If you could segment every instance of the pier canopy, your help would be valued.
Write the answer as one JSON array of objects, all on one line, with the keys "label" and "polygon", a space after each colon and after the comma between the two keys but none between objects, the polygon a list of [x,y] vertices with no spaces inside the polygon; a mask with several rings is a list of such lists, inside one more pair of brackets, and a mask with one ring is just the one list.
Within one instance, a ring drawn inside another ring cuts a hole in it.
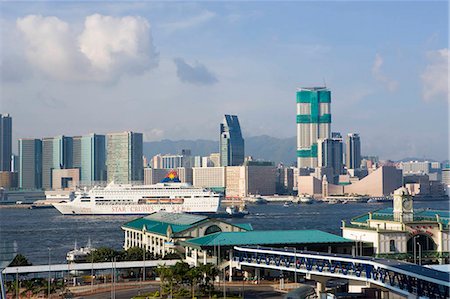
[{"label": "pier canopy", "polygon": [[220,232],[205,236],[191,239],[182,242],[182,245],[199,249],[204,249],[208,247],[227,246],[231,247],[247,245],[252,246],[275,246],[273,247],[295,246],[301,249],[307,248],[308,250],[321,247],[326,250],[319,251],[328,251],[328,245],[344,245],[344,247],[352,246],[354,241],[329,233],[318,230],[263,230],[261,231],[229,232]]}]

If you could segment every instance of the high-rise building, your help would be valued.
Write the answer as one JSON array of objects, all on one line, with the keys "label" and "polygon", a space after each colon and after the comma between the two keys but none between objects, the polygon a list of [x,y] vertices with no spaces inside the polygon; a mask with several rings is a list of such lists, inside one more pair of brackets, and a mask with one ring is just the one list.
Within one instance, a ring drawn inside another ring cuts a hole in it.
[{"label": "high-rise building", "polygon": [[318,139],[323,139],[330,138],[331,116],[331,93],[326,87],[305,87],[298,90],[296,94],[297,110],[297,168],[303,168],[307,167],[312,168],[317,167],[318,163],[317,155],[318,157]]},{"label": "high-rise building", "polygon": [[346,165],[347,169],[356,169],[360,168],[361,160],[361,151],[360,138],[359,134],[353,133],[349,133],[346,138]]},{"label": "high-rise building", "polygon": [[11,171],[11,166],[12,144],[12,117],[8,114],[2,114],[0,117],[0,171]]},{"label": "high-rise building", "polygon": [[42,138],[42,187],[45,189],[52,189],[52,169],[67,169],[72,168],[73,164],[73,141],[72,137],[62,136],[56,136],[58,137]]},{"label": "high-rise building", "polygon": [[72,137],[73,141],[73,168],[77,168],[81,169],[81,158],[82,160],[81,153],[81,144],[82,136],[74,136]]},{"label": "high-rise building", "polygon": [[225,115],[223,122],[220,125],[220,160],[221,166],[238,166],[243,164],[245,152],[244,143],[238,118],[236,115]]},{"label": "high-rise building", "polygon": [[143,167],[142,163],[143,145],[143,137],[142,133],[128,132],[124,132],[122,133],[113,133],[107,134],[107,177],[108,181],[113,181],[117,183],[127,183],[135,181],[143,181]]},{"label": "high-rise building", "polygon": [[[80,176],[80,181],[84,183],[88,183],[98,181],[106,181],[106,148],[105,135],[91,134],[81,137],[80,152],[80,163],[81,167]],[[74,161],[76,156],[75,154],[75,139],[74,142]],[[74,164],[74,169],[76,166]]]},{"label": "high-rise building", "polygon": [[39,139],[18,139],[19,163],[19,178],[18,187],[22,189],[38,189],[42,187],[42,141]]},{"label": "high-rise building", "polygon": [[343,171],[343,147],[342,138],[336,137],[339,136],[334,134],[335,138],[331,138],[321,139],[318,140],[318,167],[327,167],[332,168],[333,178],[329,178],[331,182],[337,182],[339,176]]}]

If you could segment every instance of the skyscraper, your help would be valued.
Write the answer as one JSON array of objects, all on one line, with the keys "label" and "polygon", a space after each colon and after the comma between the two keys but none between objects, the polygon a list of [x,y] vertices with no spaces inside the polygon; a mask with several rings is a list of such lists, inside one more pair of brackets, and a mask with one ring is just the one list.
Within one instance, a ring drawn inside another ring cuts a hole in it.
[{"label": "skyscraper", "polygon": [[81,157],[81,175],[80,180],[83,182],[106,181],[106,151],[105,136],[96,134],[90,134],[81,137],[80,155]]},{"label": "skyscraper", "polygon": [[45,189],[52,189],[52,170],[54,169],[73,168],[73,141],[72,137],[62,136],[56,136],[58,137],[42,138],[42,187]]},{"label": "skyscraper", "polygon": [[12,144],[12,119],[9,114],[2,114],[0,117],[0,171],[11,171],[11,166]]},{"label": "skyscraper", "polygon": [[330,138],[331,116],[331,112],[330,108],[331,104],[331,93],[326,87],[305,87],[298,90],[296,94],[297,110],[297,167],[301,168],[308,167],[312,168],[318,166],[318,151],[317,147],[318,139],[323,139]]},{"label": "skyscraper", "polygon": [[142,155],[143,151],[143,137],[142,133],[126,132],[121,133],[113,133],[107,134],[107,175],[108,181],[113,181],[117,183],[128,183],[134,181],[143,181],[143,175]]},{"label": "skyscraper", "polygon": [[238,118],[236,115],[225,115],[223,122],[220,125],[220,160],[221,166],[238,166],[243,164],[245,152],[244,143]]},{"label": "skyscraper", "polygon": [[338,134],[333,133],[332,138],[320,139],[318,141],[318,167],[328,167],[332,168],[333,172],[333,178],[328,179],[333,182],[337,182],[340,174],[342,174],[343,168],[343,148],[342,137]]},{"label": "skyscraper", "polygon": [[73,151],[72,149],[73,153],[73,168],[77,168],[81,169],[81,158],[82,160],[81,153],[81,144],[82,136],[74,136],[72,137]]},{"label": "skyscraper", "polygon": [[361,160],[361,153],[360,138],[359,134],[353,133],[349,133],[346,138],[346,165],[347,169],[356,169],[360,168]]},{"label": "skyscraper", "polygon": [[22,189],[38,189],[42,187],[42,141],[39,139],[18,139],[19,163],[19,182],[18,186]]}]

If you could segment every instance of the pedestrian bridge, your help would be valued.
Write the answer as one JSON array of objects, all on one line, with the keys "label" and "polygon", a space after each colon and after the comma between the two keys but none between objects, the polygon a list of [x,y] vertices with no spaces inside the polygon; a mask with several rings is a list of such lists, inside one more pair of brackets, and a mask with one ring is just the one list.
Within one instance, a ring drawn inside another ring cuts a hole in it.
[{"label": "pedestrian bridge", "polygon": [[435,298],[449,298],[450,277],[448,273],[405,262],[368,257],[321,253],[302,251],[296,251],[289,249],[276,249],[260,247],[241,247],[235,246],[233,252],[233,259],[237,266],[246,266],[284,271],[288,271],[327,278],[340,278],[365,282],[379,286],[402,295]]},{"label": "pedestrian bridge", "polygon": [[148,260],[146,261],[134,261],[112,262],[90,263],[82,263],[60,264],[43,265],[29,266],[19,266],[7,267],[1,272],[4,274],[26,274],[48,272],[78,271],[89,270],[101,270],[110,269],[141,268],[145,267],[147,268],[156,267],[160,265],[164,265],[168,266],[175,265],[178,260]]}]

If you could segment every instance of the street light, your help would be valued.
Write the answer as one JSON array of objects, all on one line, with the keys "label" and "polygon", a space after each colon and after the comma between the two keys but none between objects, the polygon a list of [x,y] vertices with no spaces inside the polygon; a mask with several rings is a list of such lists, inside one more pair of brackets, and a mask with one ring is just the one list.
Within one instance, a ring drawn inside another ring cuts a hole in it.
[{"label": "street light", "polygon": [[50,298],[50,291],[51,285],[50,278],[51,274],[50,269],[50,260],[51,262],[50,257],[51,249],[52,248],[48,247],[48,298]]},{"label": "street light", "polygon": [[422,251],[422,246],[419,242],[415,243],[419,246],[419,265],[421,265],[421,261]]},{"label": "street light", "polygon": [[[349,234],[354,237],[355,243],[355,248],[354,255],[356,255],[356,257],[359,253],[358,238],[360,236],[353,234]],[[362,244],[362,241],[361,242]],[[362,246],[361,247],[362,249]]]},{"label": "street light", "polygon": [[417,243],[416,240],[418,236],[414,236],[413,239],[413,251],[414,259],[413,257],[414,263],[415,265],[417,262],[416,244]]}]

